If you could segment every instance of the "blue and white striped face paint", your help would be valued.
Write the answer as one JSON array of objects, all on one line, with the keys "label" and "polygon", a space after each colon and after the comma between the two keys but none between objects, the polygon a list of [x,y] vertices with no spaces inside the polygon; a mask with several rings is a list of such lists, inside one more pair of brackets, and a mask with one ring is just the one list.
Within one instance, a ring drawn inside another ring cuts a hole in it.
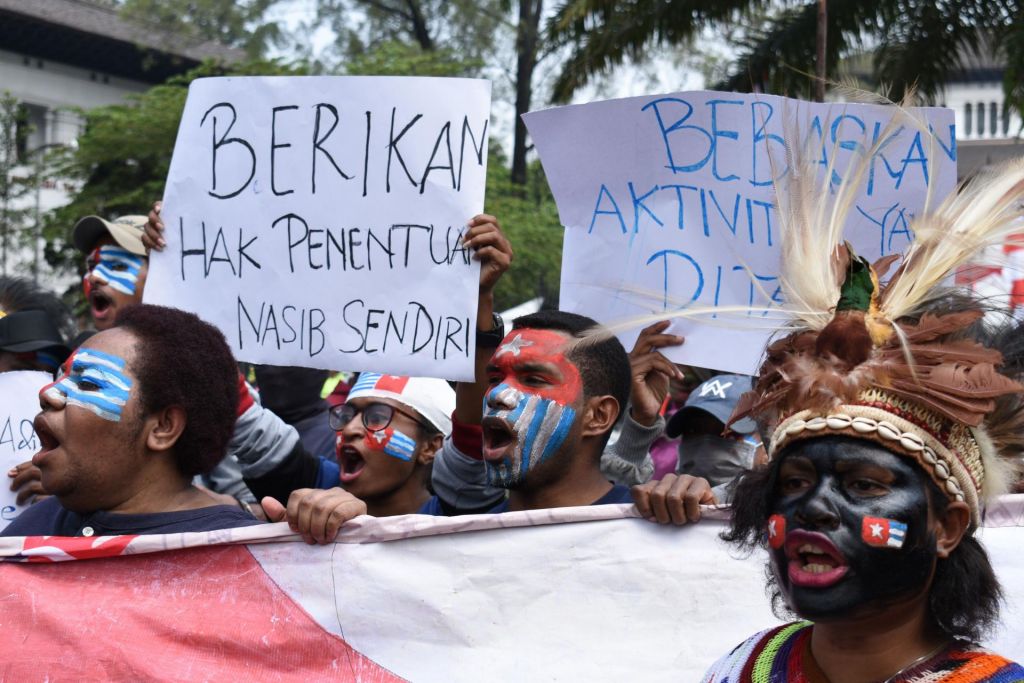
[{"label": "blue and white striped face paint", "polygon": [[391,427],[373,432],[367,432],[366,437],[367,446],[373,450],[381,450],[385,454],[406,462],[412,461],[416,448],[416,441],[401,431]]},{"label": "blue and white striped face paint", "polygon": [[568,436],[576,416],[575,410],[570,406],[536,394],[526,393],[506,383],[501,383],[491,388],[485,400],[484,416],[504,420],[510,425],[515,436],[515,442],[509,453],[496,462],[485,460],[488,484],[511,489],[521,483],[529,472],[556,454]]},{"label": "blue and white striped face paint", "polygon": [[120,421],[124,407],[129,397],[132,382],[124,373],[125,361],[117,356],[86,348],[80,348],[66,361],[64,373],[53,383],[41,390],[49,400],[66,405],[73,405],[89,410],[101,418],[115,422]]},{"label": "blue and white striped face paint", "polygon": [[135,294],[140,273],[145,261],[144,257],[135,254],[121,247],[113,245],[104,245],[94,250],[88,260],[89,269],[96,278],[106,284],[114,290],[130,296]]}]

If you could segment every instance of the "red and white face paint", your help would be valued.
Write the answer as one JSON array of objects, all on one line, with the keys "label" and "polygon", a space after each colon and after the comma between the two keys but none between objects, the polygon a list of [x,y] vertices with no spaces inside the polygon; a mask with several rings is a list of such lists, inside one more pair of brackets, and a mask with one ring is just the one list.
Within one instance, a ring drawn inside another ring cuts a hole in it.
[{"label": "red and white face paint", "polygon": [[529,472],[556,454],[566,439],[576,418],[574,406],[582,396],[582,382],[578,369],[564,354],[568,338],[560,333],[548,330],[525,329],[512,331],[495,352],[488,369],[491,386],[485,398],[482,425],[484,429],[484,455],[489,483],[511,488],[521,483]]}]

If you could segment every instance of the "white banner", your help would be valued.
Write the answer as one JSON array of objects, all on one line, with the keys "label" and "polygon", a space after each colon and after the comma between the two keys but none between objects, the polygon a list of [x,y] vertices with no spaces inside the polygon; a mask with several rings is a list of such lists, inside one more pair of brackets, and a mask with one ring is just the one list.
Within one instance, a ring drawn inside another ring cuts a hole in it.
[{"label": "white banner", "polygon": [[[775,96],[712,92],[688,92],[575,105],[529,113],[524,118],[537,147],[565,227],[560,308],[590,316],[604,323],[688,307],[707,308],[743,307],[743,313],[716,314],[701,321],[677,321],[669,331],[687,337],[687,344],[667,351],[674,361],[752,375],[776,319],[768,320],[767,311],[782,300],[778,286],[779,222],[771,178],[787,172],[786,146],[795,138],[821,160],[822,178],[829,163],[837,164],[830,188],[834,190],[850,160],[864,157],[880,139],[887,142],[870,158],[871,169],[852,211],[847,234],[858,253],[870,260],[903,250],[913,238],[908,223],[921,208],[929,184],[936,202],[952,190],[956,181],[956,147],[951,109],[917,109],[934,135],[908,123],[888,128],[894,109],[875,105],[809,103]],[[620,335],[627,348],[633,345],[638,329]]]},{"label": "white banner", "polygon": [[[53,377],[47,373],[35,371],[0,372],[0,471],[6,472],[14,466],[29,460],[39,449],[39,443],[33,427],[33,420],[40,411],[39,390],[53,381]],[[8,485],[0,486],[0,531],[20,514],[24,507],[16,505],[16,492],[10,491]]]},{"label": "white banner", "polygon": [[468,220],[482,211],[485,186],[490,84],[483,80],[367,77],[252,77],[200,79],[191,84],[166,185],[162,214],[168,248],[152,255],[144,300],[190,310],[222,329],[238,359],[251,362],[464,379],[472,378],[479,266],[460,242]]},{"label": "white banner", "polygon": [[[80,538],[32,537],[0,538],[0,557],[26,564],[0,563],[5,599],[0,615],[0,649],[6,653],[7,679],[22,680],[18,673],[48,671],[59,678],[84,678],[93,671],[102,678],[317,680],[476,683],[480,681],[697,681],[712,662],[754,633],[778,623],[764,591],[764,553],[744,557],[719,539],[728,511],[705,509],[705,520],[680,529],[636,519],[633,505],[596,506],[445,518],[412,515],[384,518],[360,517],[346,524],[334,545],[307,547],[283,524],[190,534]],[[1024,496],[1008,496],[990,508],[979,533],[1006,594],[999,630],[986,644],[1009,659],[1024,659]],[[60,567],[29,564],[54,560]]]}]

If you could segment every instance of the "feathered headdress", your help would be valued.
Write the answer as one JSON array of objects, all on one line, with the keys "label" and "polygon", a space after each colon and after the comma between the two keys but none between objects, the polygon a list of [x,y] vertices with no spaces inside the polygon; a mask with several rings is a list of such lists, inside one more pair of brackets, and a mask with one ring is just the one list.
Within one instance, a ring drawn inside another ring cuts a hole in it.
[{"label": "feathered headdress", "polygon": [[951,499],[967,502],[978,522],[983,499],[1005,492],[1014,475],[1010,457],[1024,450],[1020,405],[1024,386],[1001,372],[1002,353],[983,344],[982,310],[968,297],[952,295],[940,285],[987,245],[1003,243],[1012,233],[1020,232],[1021,202],[1024,197],[1024,163],[1019,162],[975,178],[935,209],[910,223],[915,237],[890,280],[882,280],[900,256],[893,255],[872,265],[856,255],[842,236],[852,202],[868,165],[867,157],[848,171],[832,202],[820,201],[828,193],[814,164],[790,160],[789,171],[776,187],[784,243],[779,286],[795,318],[795,331],[770,345],[753,390],[742,399],[732,420],[754,415],[771,429],[770,456],[796,440],[829,434],[846,435],[878,442],[894,452],[914,457]]}]

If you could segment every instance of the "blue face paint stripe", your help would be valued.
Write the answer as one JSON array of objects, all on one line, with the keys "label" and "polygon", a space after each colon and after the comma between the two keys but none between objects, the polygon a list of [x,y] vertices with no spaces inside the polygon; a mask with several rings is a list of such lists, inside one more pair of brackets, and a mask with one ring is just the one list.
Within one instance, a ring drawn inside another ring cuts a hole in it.
[{"label": "blue face paint stripe", "polygon": [[74,353],[74,361],[90,361],[102,364],[108,364],[112,369],[119,370],[123,370],[126,364],[125,360],[117,356],[105,353],[94,349],[85,348],[81,348]]},{"label": "blue face paint stripe", "polygon": [[130,295],[135,293],[135,287],[137,280],[123,277],[120,273],[116,274],[110,271],[101,265],[96,267],[95,272],[108,282],[108,284],[116,290]]},{"label": "blue face paint stripe", "polygon": [[[102,411],[101,417],[108,419],[118,420],[123,410],[123,406],[105,399],[102,396],[92,395],[75,390],[68,391],[64,389],[59,389],[65,394],[67,402],[81,407],[94,408],[98,411]],[[115,417],[106,417],[108,415]]]},{"label": "blue face paint stripe", "polygon": [[400,431],[394,430],[384,449],[384,453],[388,455],[407,462],[411,461],[415,450],[415,441]]},{"label": "blue face paint stripe", "polygon": [[359,377],[351,391],[354,393],[360,391],[373,389],[378,381],[382,376],[380,373],[364,372]]},{"label": "blue face paint stripe", "polygon": [[[107,283],[117,291],[130,295],[136,293],[136,284],[144,262],[143,257],[123,249],[108,245],[99,248],[99,257],[95,263],[91,265],[90,270],[107,281]],[[115,270],[114,266],[123,266],[123,269]]]},{"label": "blue face paint stripe", "polygon": [[521,451],[520,476],[524,478],[530,467],[530,462],[533,446],[538,434],[540,431],[551,402],[547,400],[538,398],[534,396],[529,399],[530,402],[536,401],[533,406],[534,411],[527,430],[526,438],[524,439]]},{"label": "blue face paint stripe", "polygon": [[541,461],[546,460],[554,454],[567,437],[575,418],[575,412],[571,407],[565,406],[557,423],[547,443],[541,456]]}]

